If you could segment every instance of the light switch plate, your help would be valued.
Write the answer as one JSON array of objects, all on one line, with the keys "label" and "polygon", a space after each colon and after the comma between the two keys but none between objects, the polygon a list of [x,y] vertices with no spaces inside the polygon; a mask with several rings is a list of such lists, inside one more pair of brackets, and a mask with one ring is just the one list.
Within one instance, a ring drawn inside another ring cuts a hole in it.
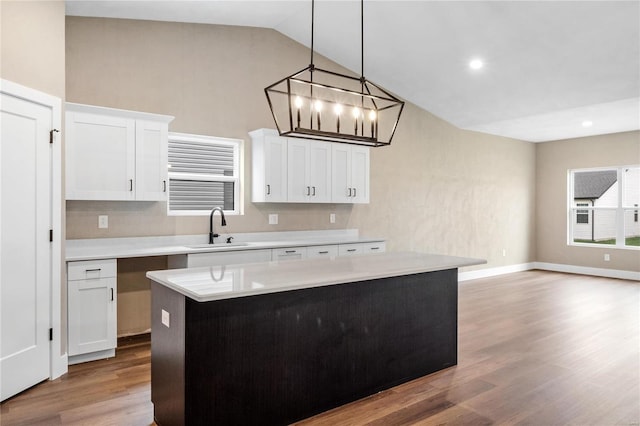
[{"label": "light switch plate", "polygon": [[98,218],[98,228],[103,229],[109,228],[108,227],[108,216],[106,215],[99,215]]},{"label": "light switch plate", "polygon": [[162,324],[166,326],[168,329],[170,326],[170,313],[162,309],[161,314],[161,320]]},{"label": "light switch plate", "polygon": [[336,222],[336,217],[335,213],[331,213],[330,216],[330,223],[332,223],[332,224]]},{"label": "light switch plate", "polygon": [[269,214],[269,216],[268,220],[270,225],[277,225],[278,223],[278,214]]}]

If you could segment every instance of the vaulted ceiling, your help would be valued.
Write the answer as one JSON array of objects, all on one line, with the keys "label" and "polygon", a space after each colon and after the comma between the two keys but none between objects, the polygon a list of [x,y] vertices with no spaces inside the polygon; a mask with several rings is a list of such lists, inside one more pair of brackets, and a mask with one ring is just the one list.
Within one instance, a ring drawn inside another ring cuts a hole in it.
[{"label": "vaulted ceiling", "polygon": [[[640,129],[640,1],[418,1],[366,0],[364,4],[365,76],[403,98],[461,128],[537,142],[634,130]],[[269,1],[187,1],[67,0],[67,15],[191,22],[272,28],[305,45],[310,46],[311,0]],[[360,73],[360,1],[317,0],[315,7],[315,51],[356,72]],[[482,60],[483,67],[473,70],[468,64],[474,59]]]}]

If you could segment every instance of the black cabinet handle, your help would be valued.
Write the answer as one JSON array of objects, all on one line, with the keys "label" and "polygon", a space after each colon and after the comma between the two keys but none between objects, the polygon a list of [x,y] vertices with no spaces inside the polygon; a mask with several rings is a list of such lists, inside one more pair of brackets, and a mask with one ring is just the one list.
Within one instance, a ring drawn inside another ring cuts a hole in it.
[{"label": "black cabinet handle", "polygon": [[112,288],[110,288],[111,294],[111,301],[114,301],[114,289]]},{"label": "black cabinet handle", "polygon": [[166,192],[167,191],[166,180],[163,180],[163,192]]},{"label": "black cabinet handle", "polygon": [[130,184],[130,191],[133,191],[133,179],[131,179],[129,180]]},{"label": "black cabinet handle", "polygon": [[354,197],[358,196],[356,195],[357,193],[357,189],[355,188],[353,188],[353,197]]},{"label": "black cabinet handle", "polygon": [[357,250],[355,249],[347,249],[347,252],[354,252]]},{"label": "black cabinet handle", "polygon": [[319,251],[318,254],[327,254],[330,252],[326,251]]},{"label": "black cabinet handle", "polygon": [[314,185],[312,188],[312,196],[316,196],[316,189]]},{"label": "black cabinet handle", "polygon": [[271,191],[270,190],[270,186],[271,185],[267,184],[267,195],[270,195]]},{"label": "black cabinet handle", "polygon": [[307,194],[305,195],[309,196],[310,194],[310,187],[309,186],[305,187],[307,188]]},{"label": "black cabinet handle", "polygon": [[379,247],[371,247],[370,250],[379,250]]},{"label": "black cabinet handle", "polygon": [[352,195],[352,188],[348,188],[348,196],[351,197]]},{"label": "black cabinet handle", "polygon": [[294,253],[296,253],[296,250],[286,250],[285,253],[289,254]]},{"label": "black cabinet handle", "polygon": [[97,272],[101,271],[101,268],[98,268],[94,269],[86,269],[85,271],[86,273],[91,272]]}]

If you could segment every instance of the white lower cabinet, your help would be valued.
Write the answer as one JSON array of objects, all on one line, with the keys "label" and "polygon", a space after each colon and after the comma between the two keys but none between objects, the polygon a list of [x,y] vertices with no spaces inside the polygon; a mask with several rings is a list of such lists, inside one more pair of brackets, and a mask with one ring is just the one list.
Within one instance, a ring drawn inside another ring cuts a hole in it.
[{"label": "white lower cabinet", "polygon": [[346,256],[360,254],[366,254],[381,253],[386,251],[386,246],[384,241],[379,242],[362,243],[344,244],[340,244],[338,248],[338,256]]},{"label": "white lower cabinet", "polygon": [[169,257],[169,269],[182,268],[200,267],[207,266],[227,265],[247,263],[271,261],[272,257],[272,249],[261,249],[259,250],[244,250],[220,252],[197,253],[184,255],[172,256]]},{"label": "white lower cabinet", "polygon": [[323,246],[311,246],[307,248],[307,258],[320,258],[324,257],[333,258],[338,255],[338,245],[325,245]]},{"label": "white lower cabinet", "polygon": [[288,260],[299,259],[303,259],[307,258],[307,247],[289,247],[291,248],[272,249],[272,261]]},{"label": "white lower cabinet", "polygon": [[67,271],[68,277],[68,346],[69,364],[72,364],[115,356],[115,349],[117,345],[117,331],[116,327],[117,307],[117,285],[116,276],[117,272],[116,259],[69,262]]}]

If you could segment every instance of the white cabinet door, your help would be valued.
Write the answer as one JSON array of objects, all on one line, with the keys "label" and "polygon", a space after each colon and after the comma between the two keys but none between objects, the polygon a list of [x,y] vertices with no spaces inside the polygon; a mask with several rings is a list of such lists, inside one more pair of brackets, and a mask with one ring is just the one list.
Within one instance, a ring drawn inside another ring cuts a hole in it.
[{"label": "white cabinet door", "polygon": [[252,202],[287,202],[287,138],[280,137],[275,130],[267,129],[260,129],[250,133],[252,140]]},{"label": "white cabinet door", "polygon": [[68,308],[69,334],[68,347],[70,356],[116,348],[116,277],[111,278],[104,278],[72,281],[68,281]]},{"label": "white cabinet door", "polygon": [[287,142],[287,166],[288,170],[287,189],[287,201],[292,202],[306,202],[310,201],[311,191],[309,180],[309,155],[310,147],[308,141],[301,139],[289,138]]},{"label": "white cabinet door", "polygon": [[66,112],[66,199],[73,200],[135,200],[134,188],[135,170],[135,119],[126,118],[71,111]]},{"label": "white cabinet door", "polygon": [[310,186],[310,201],[315,202],[331,202],[331,178],[332,168],[331,164],[332,156],[331,144],[327,142],[317,141],[306,141],[309,143],[308,178],[308,186]]},{"label": "white cabinet door", "polygon": [[335,143],[332,147],[332,175],[331,179],[332,193],[332,201],[338,203],[350,203],[352,198],[351,177],[351,146]]},{"label": "white cabinet door", "polygon": [[161,201],[166,200],[167,170],[167,151],[168,123],[174,118],[169,116],[86,105],[66,103],[66,199],[75,200],[120,200]]},{"label": "white cabinet door", "polygon": [[337,144],[333,144],[332,151],[332,198],[333,202],[342,203],[369,203],[369,148],[365,147]]},{"label": "white cabinet door", "polygon": [[161,123],[143,120],[136,120],[136,177],[135,186],[136,200],[145,201],[165,201],[167,197],[168,167],[167,153],[168,127],[166,123]]},{"label": "white cabinet door", "polygon": [[369,147],[351,146],[351,187],[353,191],[351,201],[353,203],[369,203],[369,165],[370,161],[369,156]]}]

